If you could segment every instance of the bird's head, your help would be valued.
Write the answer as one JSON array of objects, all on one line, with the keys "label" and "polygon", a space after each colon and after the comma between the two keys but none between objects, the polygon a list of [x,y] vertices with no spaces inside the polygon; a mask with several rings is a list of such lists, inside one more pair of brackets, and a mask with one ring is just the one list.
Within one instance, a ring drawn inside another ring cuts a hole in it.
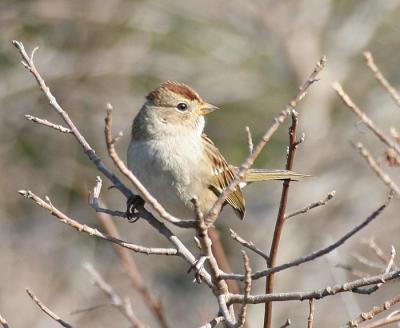
[{"label": "bird's head", "polygon": [[[204,116],[214,111],[217,107],[203,101],[199,94],[187,85],[176,82],[168,81],[161,84],[147,95],[145,103],[138,117],[143,116],[141,120],[143,124],[149,124],[151,129],[161,130],[166,133],[170,132],[171,130],[178,129],[183,132],[192,131],[201,134],[204,128]],[[143,120],[144,116],[147,119]]]}]

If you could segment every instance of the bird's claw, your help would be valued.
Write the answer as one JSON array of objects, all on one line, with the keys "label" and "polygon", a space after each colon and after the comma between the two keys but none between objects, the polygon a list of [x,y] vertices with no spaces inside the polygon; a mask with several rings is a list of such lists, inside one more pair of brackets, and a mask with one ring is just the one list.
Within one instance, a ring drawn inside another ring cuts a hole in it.
[{"label": "bird's claw", "polygon": [[136,222],[140,217],[139,216],[139,208],[143,206],[144,206],[144,201],[140,196],[136,195],[134,195],[127,200],[127,208],[126,212],[128,221],[132,223]]},{"label": "bird's claw", "polygon": [[208,258],[208,256],[202,256],[194,262],[189,268],[187,272],[188,273],[189,273],[193,270],[195,273],[195,279],[193,282],[201,283],[202,281],[202,276],[201,271],[204,267],[204,264],[205,262]]}]

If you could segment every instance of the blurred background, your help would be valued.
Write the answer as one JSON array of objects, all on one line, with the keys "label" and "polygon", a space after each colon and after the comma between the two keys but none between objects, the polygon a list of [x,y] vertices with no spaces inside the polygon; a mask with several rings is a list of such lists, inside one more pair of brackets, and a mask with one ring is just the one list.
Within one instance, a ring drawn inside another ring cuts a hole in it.
[{"label": "blurred background", "polygon": [[[37,45],[36,65],[55,95],[102,158],[111,166],[105,151],[103,131],[106,102],[114,105],[114,131],[125,133],[118,145],[119,154],[125,159],[131,122],[148,92],[164,80],[176,80],[189,84],[206,100],[223,108],[209,116],[206,131],[230,162],[240,164],[248,154],[245,126],[250,126],[255,142],[270,125],[273,117],[286,106],[321,56],[327,55],[328,65],[299,108],[300,118],[299,132],[305,132],[305,141],[297,151],[294,169],[313,176],[291,186],[288,211],[294,211],[322,198],[335,189],[336,197],[325,206],[287,222],[279,252],[279,264],[329,244],[359,223],[381,204],[388,194],[387,188],[378,180],[352,146],[353,142],[362,141],[380,161],[383,167],[395,180],[400,181],[399,169],[388,167],[383,156],[385,148],[342,104],[331,87],[332,81],[340,81],[356,103],[389,135],[389,127],[398,127],[400,120],[399,109],[375,80],[365,65],[362,52],[368,49],[390,82],[397,88],[400,83],[399,64],[400,0],[372,1],[315,0],[293,1],[229,0],[212,1],[44,0],[30,1],[2,0],[0,4],[0,169],[2,173],[0,185],[0,312],[13,327],[52,327],[56,324],[39,311],[24,291],[28,286],[52,309],[67,321],[79,327],[127,327],[128,323],[115,308],[109,307],[73,315],[72,311],[108,303],[102,293],[92,285],[82,263],[90,261],[121,296],[131,298],[135,314],[150,327],[156,327],[157,323],[130,284],[111,245],[79,233],[60,223],[47,212],[17,194],[18,189],[29,189],[41,196],[48,195],[57,207],[83,223],[100,226],[95,213],[86,203],[97,173],[72,137],[27,121],[23,115],[30,114],[56,122],[60,122],[34,81],[21,65],[19,56],[9,41],[13,39],[21,40],[29,51]],[[373,237],[387,254],[392,244],[400,250],[399,203],[396,199],[378,219],[331,255],[281,273],[277,277],[276,291],[307,291],[355,279],[354,274],[336,266],[342,263],[373,275],[380,272],[359,263],[353,257],[358,254],[374,259],[373,254],[361,241]],[[196,327],[213,318],[218,307],[207,286],[193,284],[191,275],[186,274],[188,267],[181,259],[132,254],[153,292],[162,299],[170,327]],[[250,186],[246,191],[248,209],[245,221],[241,222],[226,208],[217,225],[235,272],[243,271],[239,246],[229,237],[229,227],[264,249],[269,249],[281,190],[281,181]],[[343,294],[316,302],[315,326],[320,327],[338,326],[398,293],[400,284],[390,283],[371,296]],[[288,121],[276,134],[256,163],[257,167],[284,168],[287,143]],[[149,246],[168,246],[167,242],[143,221],[131,224],[115,219],[126,240]],[[274,327],[291,318],[294,327],[305,326],[308,312],[308,302],[287,302],[274,304]],[[115,189],[104,188],[101,198],[112,208],[124,210],[125,200]],[[249,308],[249,327],[261,327],[264,306],[256,305]],[[251,254],[253,271],[264,268],[263,260]],[[263,293],[265,283],[263,279],[254,284],[252,293]],[[189,247],[196,251],[191,236],[177,230]]]}]

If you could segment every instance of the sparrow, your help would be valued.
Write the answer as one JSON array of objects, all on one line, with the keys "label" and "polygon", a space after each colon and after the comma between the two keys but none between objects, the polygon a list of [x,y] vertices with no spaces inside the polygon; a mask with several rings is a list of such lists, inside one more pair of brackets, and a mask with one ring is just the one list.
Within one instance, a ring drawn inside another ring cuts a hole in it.
[{"label": "sparrow", "polygon": [[[209,211],[219,196],[234,178],[238,168],[229,164],[209,137],[203,132],[205,127],[205,116],[219,108],[204,101],[197,92],[185,84],[171,81],[165,81],[146,96],[146,100],[133,121],[131,139],[127,154],[127,165],[132,172],[169,213],[181,219],[190,219],[194,217],[193,198],[197,198],[200,211],[205,215]],[[230,205],[239,218],[243,219],[245,215],[245,202],[242,190],[247,184],[258,181],[288,179],[297,180],[305,175],[283,170],[250,169],[245,178],[227,198],[224,205]]]}]

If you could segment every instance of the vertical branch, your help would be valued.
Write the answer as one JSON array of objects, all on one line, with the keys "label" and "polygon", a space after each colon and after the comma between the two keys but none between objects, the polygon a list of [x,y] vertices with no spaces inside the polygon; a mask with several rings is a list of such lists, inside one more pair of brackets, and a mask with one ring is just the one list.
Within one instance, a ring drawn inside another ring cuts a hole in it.
[{"label": "vertical branch", "polygon": [[249,295],[250,295],[252,283],[252,279],[251,276],[252,272],[249,258],[244,250],[243,249],[242,254],[242,255],[244,263],[245,273],[245,283],[244,294],[243,303],[238,316],[238,321],[236,325],[236,327],[244,327],[245,321],[246,323],[247,307],[247,300]]},{"label": "vertical branch", "polygon": [[[273,239],[270,250],[268,267],[273,268],[276,264],[278,249],[284,225],[286,208],[287,205],[290,180],[284,180],[282,190],[280,204],[274,231]],[[296,136],[297,126],[298,120],[296,111],[292,108],[291,112],[292,120],[292,124],[289,130],[289,146],[286,167],[287,170],[292,170],[296,147],[297,149],[298,144]],[[270,301],[265,303],[264,328],[270,328],[272,323],[272,302]],[[273,272],[266,278],[266,294],[273,293],[275,277]]]},{"label": "vertical branch", "polygon": [[313,326],[314,317],[315,307],[315,300],[314,298],[309,300],[309,314],[307,322],[307,328],[312,328]]}]

